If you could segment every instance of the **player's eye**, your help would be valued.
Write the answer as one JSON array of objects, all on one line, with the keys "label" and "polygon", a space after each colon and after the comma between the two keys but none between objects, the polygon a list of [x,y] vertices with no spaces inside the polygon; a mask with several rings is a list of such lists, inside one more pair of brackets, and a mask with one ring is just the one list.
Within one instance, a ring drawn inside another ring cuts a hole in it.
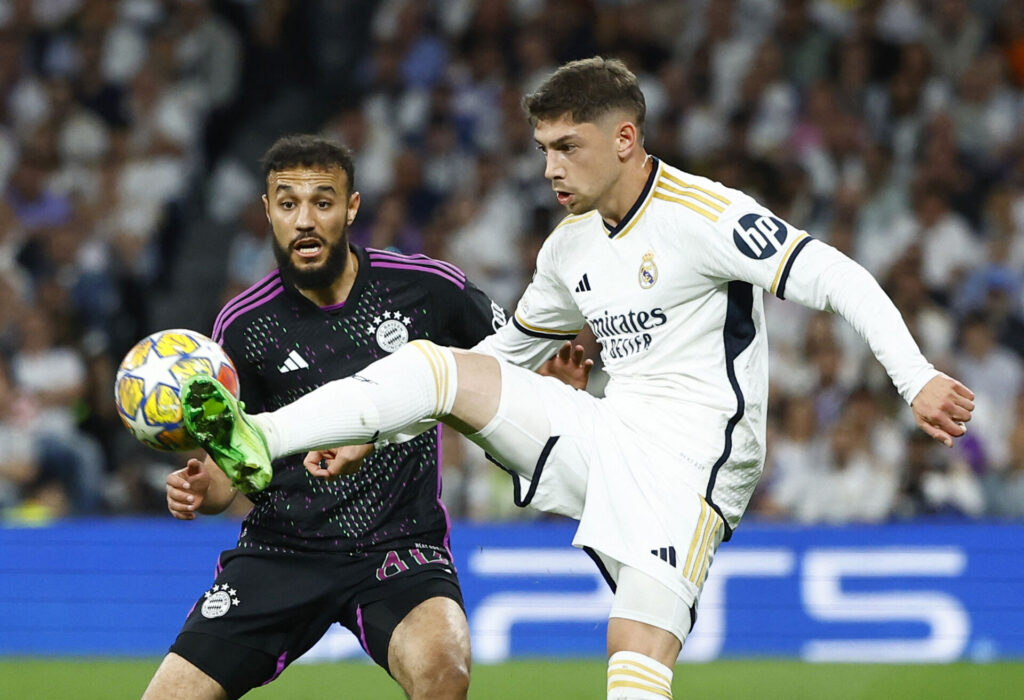
[{"label": "player's eye", "polygon": [[331,202],[327,200],[321,200],[316,203],[316,205],[319,209],[324,210],[328,209],[331,205]]},{"label": "player's eye", "polygon": [[284,201],[280,202],[279,206],[284,209],[288,210],[294,208],[295,204],[294,202],[285,200],[287,201]]},{"label": "player's eye", "polygon": [[570,153],[577,149],[577,144],[568,143],[563,145],[558,149],[565,153]]},{"label": "player's eye", "polygon": [[536,147],[539,152],[546,155],[547,151],[547,149],[543,146],[538,144]]}]

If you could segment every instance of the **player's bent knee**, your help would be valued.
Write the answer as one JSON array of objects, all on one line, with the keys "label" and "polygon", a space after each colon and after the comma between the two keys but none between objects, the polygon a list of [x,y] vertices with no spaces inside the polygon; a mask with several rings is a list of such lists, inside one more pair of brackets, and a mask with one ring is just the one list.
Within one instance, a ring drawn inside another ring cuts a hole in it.
[{"label": "player's bent knee", "polygon": [[454,419],[452,426],[464,433],[479,431],[490,422],[498,411],[502,387],[502,375],[498,361],[493,357],[479,353],[450,349],[457,369],[457,391],[450,416]]},{"label": "player's bent knee", "polygon": [[406,663],[392,669],[396,678],[412,700],[462,700],[467,697],[470,680],[470,663],[468,649],[464,650],[455,645],[441,645],[421,654],[416,654],[414,659],[406,659]]}]

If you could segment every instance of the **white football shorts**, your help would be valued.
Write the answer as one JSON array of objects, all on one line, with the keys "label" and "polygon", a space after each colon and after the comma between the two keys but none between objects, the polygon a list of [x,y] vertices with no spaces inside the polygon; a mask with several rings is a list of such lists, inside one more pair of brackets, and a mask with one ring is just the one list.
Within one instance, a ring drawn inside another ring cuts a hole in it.
[{"label": "white football shorts", "polygon": [[[610,403],[551,378],[501,362],[502,392],[497,415],[481,432],[468,436],[513,476],[516,503],[580,520],[573,544],[590,552],[612,585],[623,566],[635,568],[666,587],[687,606],[691,625],[707,571],[725,532],[722,520],[693,486],[692,466],[647,435],[628,426],[615,413]],[[620,615],[668,629],[680,637],[677,617],[657,605],[658,610]],[[661,615],[672,619],[649,619]]]}]

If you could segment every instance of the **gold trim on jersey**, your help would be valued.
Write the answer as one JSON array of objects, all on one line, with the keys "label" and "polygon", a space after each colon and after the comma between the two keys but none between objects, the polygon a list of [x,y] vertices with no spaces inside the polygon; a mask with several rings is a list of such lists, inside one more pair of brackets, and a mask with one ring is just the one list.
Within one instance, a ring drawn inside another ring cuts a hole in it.
[{"label": "gold trim on jersey", "polygon": [[658,171],[655,173],[654,184],[647,196],[646,200],[640,208],[632,217],[628,225],[614,236],[613,235],[612,240],[618,240],[627,235],[642,217],[655,195],[656,185],[664,170],[664,164],[658,159],[657,164]]},{"label": "gold trim on jersey", "polygon": [[625,228],[612,238],[612,240],[618,240],[625,236],[636,224],[643,215],[646,209],[649,205],[654,194],[654,188],[652,188],[652,195],[647,198],[647,200]]},{"label": "gold trim on jersey", "polygon": [[697,190],[719,201],[723,205],[727,206],[731,204],[731,200],[728,199],[710,190],[695,184],[688,183],[675,176],[668,172],[663,172],[662,176],[678,185],[683,187]]},{"label": "gold trim on jersey", "polygon": [[577,215],[568,215],[565,217],[552,229],[552,233],[562,227],[566,225],[580,221],[597,213],[597,210],[590,210],[590,211]]},{"label": "gold trim on jersey", "polygon": [[725,212],[725,207],[695,192],[679,188],[667,182],[659,182],[657,186],[662,188],[673,194],[689,197],[701,203],[707,207],[719,213]]},{"label": "gold trim on jersey", "polygon": [[536,326],[527,322],[516,312],[514,315],[515,320],[522,326],[527,329],[539,333],[544,333],[560,335],[564,335],[567,337],[573,337],[581,332],[582,328],[574,330],[552,329]]},{"label": "gold trim on jersey", "polygon": [[800,241],[809,236],[808,232],[800,232],[789,245],[778,266],[777,271],[770,289],[770,293],[775,294],[782,274],[786,265],[797,245]]},{"label": "gold trim on jersey", "polygon": [[705,210],[697,205],[688,201],[674,197],[655,191],[653,197],[666,201],[682,205],[700,214],[713,222],[718,222],[718,216]]},{"label": "gold trim on jersey", "polygon": [[698,520],[683,570],[683,576],[699,587],[706,575],[710,558],[713,554],[713,549],[709,549],[711,542],[717,535],[722,526],[722,522],[719,516],[707,503],[704,498],[700,498],[701,514]]},{"label": "gold trim on jersey", "polygon": [[[726,207],[732,204],[730,200],[704,187],[687,182],[664,170],[656,184],[653,196],[659,199],[684,206],[712,221],[717,223],[719,219],[718,215],[724,212]],[[657,191],[659,187],[663,191]]]}]

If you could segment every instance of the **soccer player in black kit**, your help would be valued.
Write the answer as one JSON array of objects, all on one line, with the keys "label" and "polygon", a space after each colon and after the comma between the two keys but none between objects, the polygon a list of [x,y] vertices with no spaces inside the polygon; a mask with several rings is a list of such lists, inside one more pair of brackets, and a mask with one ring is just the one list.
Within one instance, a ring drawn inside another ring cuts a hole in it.
[{"label": "soccer player in black kit", "polygon": [[[235,548],[221,554],[214,584],[198,599],[143,698],[233,698],[270,681],[321,638],[335,620],[350,629],[373,660],[391,674],[410,698],[465,698],[469,684],[470,646],[466,617],[448,543],[450,522],[440,499],[440,426],[398,444],[338,448],[316,476],[306,471],[301,455],[276,461],[269,486],[249,495],[253,503]],[[331,380],[351,375],[410,340],[425,338],[440,344],[469,348],[505,322],[504,312],[451,264],[419,255],[410,256],[349,245],[347,231],[360,207],[350,152],[332,141],[311,135],[280,138],[263,157],[267,188],[264,200],[272,228],[278,269],[228,303],[216,319],[212,334],[237,364],[243,400],[253,410],[273,410]],[[190,462],[167,478],[168,508],[180,520],[224,511],[237,495],[229,479],[209,458]],[[585,384],[589,364],[581,361],[582,348],[567,348],[549,363],[548,371],[576,385]]]}]

